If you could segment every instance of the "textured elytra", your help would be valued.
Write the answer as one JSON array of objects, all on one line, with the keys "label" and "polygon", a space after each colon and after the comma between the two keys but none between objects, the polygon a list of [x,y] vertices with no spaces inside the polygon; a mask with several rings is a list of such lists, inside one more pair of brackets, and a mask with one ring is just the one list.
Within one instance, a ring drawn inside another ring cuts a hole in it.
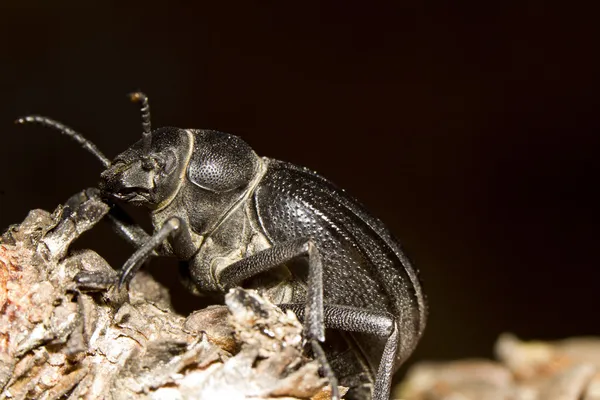
[{"label": "textured elytra", "polygon": [[[424,329],[426,310],[415,271],[403,256],[401,249],[380,221],[368,214],[361,204],[315,173],[288,163],[269,159],[268,170],[255,194],[258,215],[270,241],[279,242],[300,237],[311,237],[321,252],[324,265],[324,297],[327,303],[351,306],[377,311],[385,310],[398,317],[401,333],[400,351],[397,356],[398,364],[410,355]],[[376,348],[382,349],[385,338],[374,338],[370,335],[355,334],[365,351],[365,355],[376,368],[378,361]]]}]

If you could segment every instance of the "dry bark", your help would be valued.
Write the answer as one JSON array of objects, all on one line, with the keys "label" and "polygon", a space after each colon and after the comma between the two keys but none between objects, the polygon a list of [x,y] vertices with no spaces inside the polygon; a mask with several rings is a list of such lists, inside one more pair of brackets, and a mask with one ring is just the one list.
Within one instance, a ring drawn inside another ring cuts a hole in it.
[{"label": "dry bark", "polygon": [[96,198],[88,198],[82,192],[76,207],[62,206],[51,214],[41,210],[33,210],[22,224],[8,228],[0,242],[0,399],[220,399],[298,399],[328,399],[330,391],[327,381],[319,376],[317,363],[303,355],[302,327],[292,312],[285,313],[250,290],[235,289],[226,294],[226,305],[208,307],[185,317],[173,312],[168,291],[143,270],[131,282],[129,291],[117,293],[113,290],[84,291],[75,284],[74,277],[81,271],[109,276],[116,273],[101,256],[90,250],[69,253],[69,246],[80,234],[94,226],[108,211],[108,206]]}]

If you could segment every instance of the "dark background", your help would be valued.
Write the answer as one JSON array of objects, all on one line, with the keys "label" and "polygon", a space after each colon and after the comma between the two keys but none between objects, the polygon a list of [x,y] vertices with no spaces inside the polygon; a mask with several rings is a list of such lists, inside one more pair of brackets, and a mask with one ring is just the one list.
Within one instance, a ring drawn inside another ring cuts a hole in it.
[{"label": "dark background", "polygon": [[[251,6],[244,2],[189,6],[175,0],[159,8],[148,2],[127,2],[128,6],[113,7],[106,1],[67,2],[49,7],[21,1],[4,1],[0,14],[0,106],[1,158],[0,227],[21,221],[31,208],[53,209],[73,193],[95,184],[102,166],[71,141],[46,128],[12,126],[14,118],[29,113],[48,115],[81,131],[111,158],[141,137],[138,109],[124,95],[141,88],[150,96],[154,126],[213,128],[243,136],[259,154],[289,161],[315,169],[357,197],[392,229],[422,273],[431,307],[429,327],[414,359],[492,356],[492,344],[501,332],[510,331],[524,338],[558,338],[573,335],[599,334],[598,301],[598,185],[599,78],[597,13],[584,9],[551,7],[540,2],[522,2],[520,6],[500,5],[425,6],[416,1],[399,2],[394,6],[341,2],[315,6],[292,1],[277,5]],[[118,267],[132,250],[101,225],[84,240]],[[162,269],[176,277],[174,263]]]}]

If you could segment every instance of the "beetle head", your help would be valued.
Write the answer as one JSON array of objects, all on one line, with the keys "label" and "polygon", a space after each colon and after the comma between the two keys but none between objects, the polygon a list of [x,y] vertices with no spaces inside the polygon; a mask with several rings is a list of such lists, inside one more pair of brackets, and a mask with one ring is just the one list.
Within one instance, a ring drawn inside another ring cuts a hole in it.
[{"label": "beetle head", "polygon": [[101,175],[100,188],[105,195],[136,205],[146,206],[152,209],[160,208],[174,198],[184,178],[184,171],[190,157],[192,145],[190,135],[186,130],[174,128],[162,128],[149,133],[127,150],[116,157],[108,168]]}]

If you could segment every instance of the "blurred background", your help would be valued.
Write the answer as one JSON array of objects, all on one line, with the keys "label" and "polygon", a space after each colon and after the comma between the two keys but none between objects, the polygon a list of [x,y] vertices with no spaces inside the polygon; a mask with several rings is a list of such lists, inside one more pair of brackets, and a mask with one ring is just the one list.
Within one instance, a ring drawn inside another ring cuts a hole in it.
[{"label": "blurred background", "polygon": [[[106,1],[60,2],[3,1],[0,10],[0,121],[1,141],[0,228],[20,222],[33,207],[51,210],[79,190],[96,184],[102,165],[73,142],[46,128],[13,126],[14,118],[31,113],[48,115],[86,134],[110,159],[142,137],[139,112],[125,94],[140,88],[150,96],[153,125],[217,129],[242,136],[259,154],[310,167],[349,191],[388,225],[422,273],[431,308],[428,330],[413,360],[492,356],[492,345],[500,333],[510,331],[525,339],[600,334],[598,235],[600,224],[597,189],[598,178],[599,34],[597,14],[589,10],[550,6],[541,2],[522,2],[517,6],[490,3],[436,6],[408,0],[385,6],[352,1],[313,5],[295,2],[255,5],[245,2],[206,2],[190,5],[175,0],[156,7],[153,2],[132,1],[117,7]],[[132,251],[103,225],[86,236],[80,245],[92,247],[118,267]],[[175,263],[159,267],[180,294]],[[178,300],[193,305],[194,299]]]}]

